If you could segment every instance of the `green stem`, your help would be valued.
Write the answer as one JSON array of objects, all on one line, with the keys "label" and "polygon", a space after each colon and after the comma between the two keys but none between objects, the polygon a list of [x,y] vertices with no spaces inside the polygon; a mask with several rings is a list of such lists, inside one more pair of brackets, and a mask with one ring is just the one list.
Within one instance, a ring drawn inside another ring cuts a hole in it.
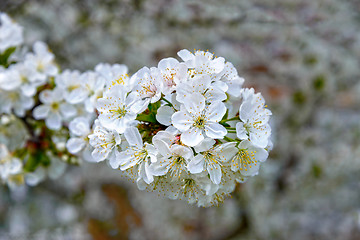
[{"label": "green stem", "polygon": [[165,97],[160,97],[162,98],[160,99],[164,101],[171,106],[174,110],[176,110],[171,102],[164,98]]},{"label": "green stem", "polygon": [[228,130],[232,130],[236,131],[236,128],[228,127],[225,128]]},{"label": "green stem", "polygon": [[224,122],[239,120],[239,116],[238,116],[228,119],[221,120],[220,123],[226,123]]},{"label": "green stem", "polygon": [[228,137],[224,136],[224,139],[229,142],[234,142],[235,140]]}]

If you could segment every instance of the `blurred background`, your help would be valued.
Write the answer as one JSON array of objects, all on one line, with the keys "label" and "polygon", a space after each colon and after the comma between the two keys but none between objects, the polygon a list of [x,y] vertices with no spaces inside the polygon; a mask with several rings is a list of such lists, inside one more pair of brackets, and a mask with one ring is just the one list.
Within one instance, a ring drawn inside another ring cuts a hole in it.
[{"label": "blurred background", "polygon": [[177,51],[184,48],[209,50],[233,63],[246,81],[245,85],[262,92],[273,114],[272,121],[274,148],[267,162],[262,165],[259,175],[238,186],[232,197],[218,207],[199,208],[180,201],[171,201],[137,189],[135,185],[122,179],[118,173],[104,164],[84,163],[80,166],[69,166],[64,176],[55,181],[48,180],[33,188],[28,187],[12,192],[5,187],[0,187],[0,239],[142,239],[146,240],[179,239],[360,239],[360,0],[275,0],[271,1],[207,0],[196,1],[164,0],[51,0],[0,0],[0,9],[24,26],[26,43],[30,44],[39,39],[48,43],[62,69],[70,68],[84,71],[93,68],[99,62],[128,64],[131,74],[143,66],[155,66],[162,57],[176,57]]}]

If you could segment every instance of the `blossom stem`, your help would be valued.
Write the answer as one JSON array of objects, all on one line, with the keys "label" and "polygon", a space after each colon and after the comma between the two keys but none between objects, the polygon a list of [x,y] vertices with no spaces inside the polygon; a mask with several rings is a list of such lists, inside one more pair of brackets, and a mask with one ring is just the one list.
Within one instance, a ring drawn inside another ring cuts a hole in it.
[{"label": "blossom stem", "polygon": [[176,110],[171,102],[169,101],[163,97],[161,97],[161,100],[165,101],[166,103],[170,105],[170,107],[171,107],[175,110]]},{"label": "blossom stem", "polygon": [[231,130],[235,130],[236,132],[236,128],[228,127],[226,127],[226,129]]},{"label": "blossom stem", "polygon": [[234,142],[235,140],[231,138],[224,136],[224,139],[229,142]]},{"label": "blossom stem", "polygon": [[223,123],[230,121],[232,121],[239,120],[239,116],[237,116],[229,119],[225,119],[220,121],[220,124]]}]

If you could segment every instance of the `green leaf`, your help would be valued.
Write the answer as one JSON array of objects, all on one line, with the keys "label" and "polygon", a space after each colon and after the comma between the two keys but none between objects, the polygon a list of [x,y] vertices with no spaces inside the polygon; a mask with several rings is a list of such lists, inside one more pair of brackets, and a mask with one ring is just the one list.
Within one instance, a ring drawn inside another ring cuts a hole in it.
[{"label": "green leaf", "polygon": [[157,122],[156,119],[153,114],[146,114],[142,113],[144,114],[139,114],[136,119],[136,120],[146,122],[156,123]]},{"label": "green leaf", "polygon": [[27,172],[31,172],[35,171],[37,167],[40,163],[41,160],[37,154],[33,154],[35,155],[30,155],[24,166],[24,170]]},{"label": "green leaf", "polygon": [[8,65],[8,60],[11,55],[16,49],[15,47],[11,47],[13,48],[8,48],[6,51],[1,54],[0,55],[0,65],[7,67]]},{"label": "green leaf", "polygon": [[161,103],[159,100],[158,102],[152,103],[149,104],[148,108],[150,112],[151,113],[155,113],[156,115],[158,108],[160,108],[161,104]]},{"label": "green leaf", "polygon": [[30,155],[27,161],[24,166],[24,170],[28,172],[32,172],[36,170],[36,168],[40,165],[45,166],[45,167],[50,165],[51,161],[49,157],[43,152],[42,151],[38,151],[35,153]]},{"label": "green leaf", "polygon": [[223,118],[221,119],[223,120],[228,118],[228,109],[227,109],[225,114]]}]

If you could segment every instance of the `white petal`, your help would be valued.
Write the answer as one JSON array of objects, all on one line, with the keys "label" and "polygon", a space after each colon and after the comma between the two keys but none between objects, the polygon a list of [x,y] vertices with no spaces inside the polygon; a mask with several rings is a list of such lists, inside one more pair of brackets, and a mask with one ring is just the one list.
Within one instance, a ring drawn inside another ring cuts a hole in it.
[{"label": "white petal", "polygon": [[190,161],[187,167],[191,174],[201,173],[204,169],[204,162],[205,160],[202,154],[198,154]]},{"label": "white petal", "polygon": [[195,146],[201,142],[204,138],[203,131],[197,128],[193,127],[188,130],[182,133],[180,138],[182,143],[184,143],[184,144],[192,147]]},{"label": "white petal", "polygon": [[222,175],[221,170],[221,169],[220,165],[216,164],[208,164],[207,169],[208,173],[209,171],[210,179],[211,181],[216,184],[220,184]]},{"label": "white petal", "polygon": [[175,144],[170,147],[172,148],[170,148],[173,153],[180,156],[184,157],[186,159],[191,159],[193,156],[193,151],[188,147],[187,147],[180,145]]},{"label": "white petal", "polygon": [[39,98],[42,103],[52,103],[53,101],[53,94],[51,90],[45,90],[43,91],[39,94]]},{"label": "white petal", "polygon": [[19,159],[15,158],[14,157],[11,161],[11,163],[9,165],[9,169],[8,169],[10,174],[15,174],[19,173],[22,169],[22,163]]},{"label": "white petal", "polygon": [[67,148],[70,153],[75,154],[82,150],[85,147],[86,143],[83,138],[71,138],[67,141],[66,146]]},{"label": "white petal", "polygon": [[238,122],[236,125],[236,133],[238,138],[242,140],[247,139],[248,139],[247,132],[245,128],[243,123],[242,122]]},{"label": "white petal", "polygon": [[197,114],[201,113],[204,110],[205,106],[205,100],[204,96],[199,93],[195,92],[188,97],[184,99],[184,104],[187,111],[192,114]]},{"label": "white petal", "polygon": [[204,140],[200,142],[197,146],[194,147],[195,151],[196,152],[198,153],[206,151],[210,149],[216,142],[214,139],[209,138],[205,138]]},{"label": "white petal", "polygon": [[171,118],[172,119],[172,123],[178,130],[183,131],[187,131],[191,126],[193,122],[193,120],[191,116],[185,111],[180,111],[175,113],[174,113]]},{"label": "white petal", "polygon": [[46,126],[50,129],[55,130],[59,130],[61,127],[61,117],[59,113],[50,113],[46,119],[45,120]]},{"label": "white petal", "polygon": [[34,118],[38,120],[39,119],[43,119],[47,117],[49,113],[50,109],[51,108],[47,105],[39,105],[41,106],[37,106],[33,111],[33,114]]},{"label": "white petal", "polygon": [[69,93],[65,95],[65,100],[71,104],[76,104],[81,102],[85,100],[88,95],[88,91],[85,88],[82,87],[75,89]]},{"label": "white petal", "polygon": [[152,174],[152,175],[157,176],[161,176],[165,175],[168,171],[168,165],[167,158],[164,158],[160,159],[156,162],[151,164],[150,166],[150,170]]},{"label": "white petal", "polygon": [[208,119],[208,120],[216,122],[220,121],[222,119],[226,112],[226,107],[224,103],[220,102],[214,102],[209,105],[206,110],[206,115]]},{"label": "white petal", "polygon": [[153,138],[153,142],[155,146],[158,150],[161,155],[165,157],[169,157],[171,156],[171,152],[169,147],[166,143],[165,141],[159,139],[155,139],[155,141]]},{"label": "white petal", "polygon": [[158,110],[156,116],[156,120],[161,124],[167,126],[171,125],[171,118],[173,113],[175,112],[173,108],[165,105],[166,106],[161,106]]},{"label": "white petal", "polygon": [[133,151],[129,151],[127,150],[116,154],[116,157],[120,163],[120,170],[124,171],[125,170],[130,168],[136,165],[139,162],[134,158],[133,154],[135,153]]},{"label": "white petal", "polygon": [[139,178],[140,180],[140,178],[144,180],[147,184],[149,184],[154,180],[150,170],[149,168],[149,164],[148,161],[141,163],[138,170]]},{"label": "white petal", "polygon": [[73,105],[66,103],[64,103],[60,105],[60,110],[62,115],[66,118],[70,118],[76,115],[77,111],[75,107]]},{"label": "white petal", "polygon": [[227,133],[227,131],[225,127],[218,123],[210,123],[205,125],[205,133],[208,137],[216,139],[222,139]]},{"label": "white petal", "polygon": [[191,52],[186,49],[182,49],[184,50],[180,50],[177,54],[183,61],[188,61],[193,59],[194,57],[194,56]]},{"label": "white petal", "polygon": [[239,77],[238,77],[234,79],[226,82],[228,86],[228,90],[227,93],[235,97],[239,97],[241,94],[241,88],[244,82],[244,79]]},{"label": "white petal", "polygon": [[90,131],[90,129],[88,121],[85,117],[77,117],[69,123],[69,129],[71,133],[77,136],[83,136],[87,135]]},{"label": "white petal", "polygon": [[31,186],[35,186],[36,185],[40,182],[45,178],[45,170],[43,168],[39,167],[40,168],[37,168],[35,172],[33,172],[26,174],[25,179],[26,183]]},{"label": "white petal", "polygon": [[250,141],[255,145],[261,148],[263,148],[267,147],[269,138],[271,133],[271,130],[269,125],[267,123],[262,129],[264,130],[259,131],[255,131],[250,133]]},{"label": "white petal", "polygon": [[118,151],[114,150],[113,150],[109,156],[109,158],[108,156],[110,166],[114,169],[118,169],[120,165],[120,163],[118,155]]},{"label": "white petal", "polygon": [[130,146],[135,146],[139,148],[140,148],[144,145],[143,144],[142,138],[137,128],[135,127],[130,127],[125,130],[124,135],[126,139]]}]

